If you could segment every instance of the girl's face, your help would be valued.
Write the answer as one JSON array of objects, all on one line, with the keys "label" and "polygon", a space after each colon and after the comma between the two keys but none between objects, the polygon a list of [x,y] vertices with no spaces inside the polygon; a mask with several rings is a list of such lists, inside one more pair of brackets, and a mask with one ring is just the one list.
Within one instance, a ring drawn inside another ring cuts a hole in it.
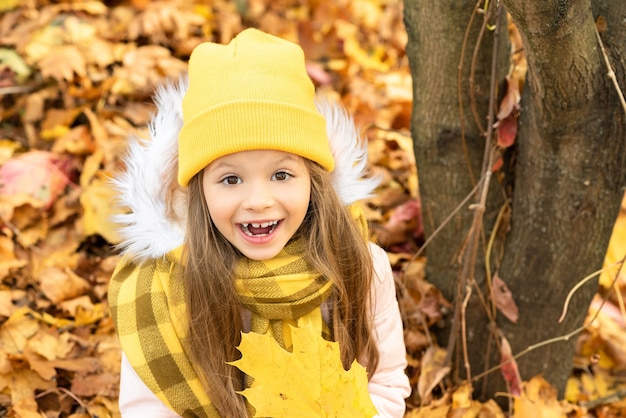
[{"label": "girl's face", "polygon": [[310,198],[310,175],[302,157],[287,152],[268,150],[252,150],[239,152],[222,157],[214,161],[203,170],[203,188],[209,213],[214,224],[223,236],[248,258],[255,260],[267,260],[277,255],[296,232],[305,218]]}]

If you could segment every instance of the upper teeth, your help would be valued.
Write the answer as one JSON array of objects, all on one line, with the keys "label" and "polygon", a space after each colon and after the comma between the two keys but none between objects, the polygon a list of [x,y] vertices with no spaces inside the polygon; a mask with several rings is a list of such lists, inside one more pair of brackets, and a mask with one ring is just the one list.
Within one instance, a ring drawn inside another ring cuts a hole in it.
[{"label": "upper teeth", "polygon": [[246,228],[250,225],[255,228],[260,228],[258,227],[264,228],[275,225],[279,222],[276,220],[274,221],[267,222],[261,223],[242,223],[243,227],[247,227]]}]

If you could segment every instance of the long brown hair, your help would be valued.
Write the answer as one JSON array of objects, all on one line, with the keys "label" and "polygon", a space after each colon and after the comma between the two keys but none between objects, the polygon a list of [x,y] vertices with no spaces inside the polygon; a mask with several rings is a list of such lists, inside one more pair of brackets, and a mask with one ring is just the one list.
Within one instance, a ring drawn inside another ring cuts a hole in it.
[{"label": "long brown hair", "polygon": [[[203,190],[201,171],[189,183],[187,252],[184,283],[190,329],[188,344],[212,402],[221,415],[232,417],[247,417],[247,411],[242,396],[235,392],[243,389],[243,375],[238,369],[226,363],[241,356],[235,347],[240,343],[242,327],[241,308],[233,283],[232,271],[235,263],[241,255],[215,228],[210,218]],[[373,267],[368,245],[351,214],[341,202],[332,185],[330,174],[317,164],[305,159],[311,178],[311,196],[308,212],[296,236],[305,242],[307,260],[324,276],[332,280],[334,290],[330,305],[333,320],[332,325],[335,340],[339,343],[343,365],[347,370],[355,359],[366,363],[370,377],[378,365],[379,354],[372,336],[370,291],[373,278]]]}]

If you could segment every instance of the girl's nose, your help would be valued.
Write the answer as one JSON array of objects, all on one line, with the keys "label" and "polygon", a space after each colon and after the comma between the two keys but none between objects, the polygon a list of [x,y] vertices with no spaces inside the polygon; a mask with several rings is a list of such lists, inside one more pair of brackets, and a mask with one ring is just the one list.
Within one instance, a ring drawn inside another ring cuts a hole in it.
[{"label": "girl's nose", "polygon": [[275,201],[270,189],[270,188],[264,185],[255,184],[255,185],[249,188],[248,193],[244,201],[243,205],[244,209],[249,210],[256,211],[260,211],[264,210],[273,206]]}]

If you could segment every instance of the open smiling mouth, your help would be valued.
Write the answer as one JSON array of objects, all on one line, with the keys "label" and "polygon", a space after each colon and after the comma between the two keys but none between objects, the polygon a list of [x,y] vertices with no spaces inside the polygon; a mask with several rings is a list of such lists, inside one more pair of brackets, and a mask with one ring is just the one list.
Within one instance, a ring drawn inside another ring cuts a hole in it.
[{"label": "open smiling mouth", "polygon": [[261,237],[266,236],[272,233],[276,228],[280,221],[276,220],[274,221],[267,222],[256,224],[258,223],[242,223],[241,226],[242,231],[247,235],[253,237]]}]

